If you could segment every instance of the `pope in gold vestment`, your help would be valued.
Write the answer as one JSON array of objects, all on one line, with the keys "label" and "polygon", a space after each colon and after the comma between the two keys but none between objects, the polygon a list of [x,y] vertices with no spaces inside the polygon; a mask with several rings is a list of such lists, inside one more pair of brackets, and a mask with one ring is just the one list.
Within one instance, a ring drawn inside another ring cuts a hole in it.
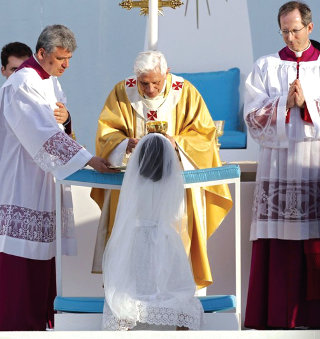
[{"label": "pope in gold vestment", "polygon": [[[179,101],[172,106],[168,121],[169,129],[180,150],[195,169],[201,169],[222,166],[215,140],[216,130],[214,123],[203,99],[200,94],[190,82],[183,79],[178,84],[181,89],[181,95]],[[142,136],[137,134],[137,122],[139,115],[128,98],[126,87],[129,81],[125,80],[117,84],[108,97],[99,118],[96,139],[96,151],[97,155],[107,159],[112,151],[126,138],[138,138]],[[190,256],[194,278],[198,288],[206,287],[213,282],[207,252],[206,243],[207,239],[203,235],[194,189],[187,189],[187,211],[188,235],[183,241],[188,255]],[[107,241],[111,233],[118,201],[119,191],[107,191],[93,187],[91,196],[97,203],[102,210],[102,222],[99,227],[93,271],[100,271],[102,255]],[[209,238],[219,226],[232,206],[231,196],[227,185],[218,185],[204,188],[207,228],[206,237]],[[168,73],[163,98],[167,98],[174,85],[173,81],[174,75]]]}]

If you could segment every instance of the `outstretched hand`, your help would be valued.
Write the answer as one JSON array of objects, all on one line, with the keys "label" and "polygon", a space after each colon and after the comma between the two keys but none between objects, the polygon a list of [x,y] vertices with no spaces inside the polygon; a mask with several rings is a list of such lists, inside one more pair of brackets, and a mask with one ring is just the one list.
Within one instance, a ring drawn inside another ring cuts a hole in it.
[{"label": "outstretched hand", "polygon": [[93,156],[87,164],[99,172],[104,173],[116,173],[120,170],[108,168],[111,164],[106,160],[100,157],[96,156]]}]

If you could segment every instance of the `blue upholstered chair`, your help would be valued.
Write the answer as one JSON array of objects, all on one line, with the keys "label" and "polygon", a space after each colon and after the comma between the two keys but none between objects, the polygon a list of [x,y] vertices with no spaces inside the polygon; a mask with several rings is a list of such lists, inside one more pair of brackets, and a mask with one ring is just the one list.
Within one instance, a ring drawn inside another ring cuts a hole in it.
[{"label": "blue upholstered chair", "polygon": [[178,73],[177,75],[181,76],[192,83],[198,90],[204,99],[209,110],[213,120],[225,120],[224,135],[218,139],[221,144],[221,149],[237,149],[246,148],[246,133],[241,130],[241,125],[239,115],[239,98],[240,70],[237,68],[232,68],[226,71],[191,73]]}]

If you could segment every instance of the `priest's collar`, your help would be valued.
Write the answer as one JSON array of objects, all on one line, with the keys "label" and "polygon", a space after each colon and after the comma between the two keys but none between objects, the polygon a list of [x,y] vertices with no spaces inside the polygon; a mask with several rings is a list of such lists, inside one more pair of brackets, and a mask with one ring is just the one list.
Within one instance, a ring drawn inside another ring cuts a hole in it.
[{"label": "priest's collar", "polygon": [[42,67],[37,60],[33,54],[30,58],[23,62],[20,66],[16,71],[18,71],[23,68],[31,68],[35,70],[38,73],[42,80],[48,79],[50,76]]},{"label": "priest's collar", "polygon": [[311,45],[311,44],[310,40],[309,43],[307,47],[308,48],[306,48],[302,51],[295,51],[291,49],[289,48],[291,47],[288,47],[291,51],[295,53],[295,55],[297,58],[301,58],[302,54],[307,50],[308,50]]},{"label": "priest's collar", "polygon": [[287,46],[278,52],[281,59],[282,60],[291,61],[295,61],[295,63],[299,57],[299,61],[314,61],[318,59],[320,54],[318,50],[313,47],[311,43],[309,43],[309,45],[304,51],[298,52],[293,51]]}]

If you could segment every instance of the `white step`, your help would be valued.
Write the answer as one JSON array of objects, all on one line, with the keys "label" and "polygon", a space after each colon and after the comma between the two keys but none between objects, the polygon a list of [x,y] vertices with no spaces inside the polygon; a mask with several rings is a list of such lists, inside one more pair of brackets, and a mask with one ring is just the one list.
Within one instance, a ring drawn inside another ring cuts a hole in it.
[{"label": "white step", "polygon": [[[102,314],[76,313],[56,313],[55,316],[55,331],[101,331]],[[205,313],[201,330],[238,330],[238,316],[234,313]],[[175,330],[175,327],[169,326],[159,326],[144,324],[138,324],[134,330],[161,330],[170,331]]]}]

